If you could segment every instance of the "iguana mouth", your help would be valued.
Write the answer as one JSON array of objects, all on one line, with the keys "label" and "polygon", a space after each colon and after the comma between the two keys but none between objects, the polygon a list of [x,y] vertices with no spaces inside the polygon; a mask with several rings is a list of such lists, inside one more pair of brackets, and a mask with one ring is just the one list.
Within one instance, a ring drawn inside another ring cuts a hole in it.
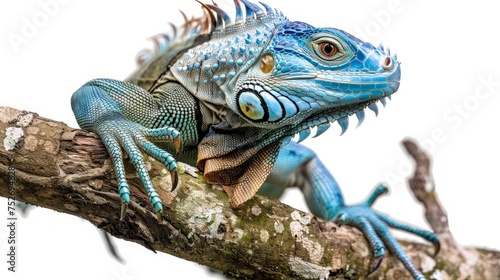
[{"label": "iguana mouth", "polygon": [[[325,110],[313,114],[309,116],[292,129],[292,135],[298,134],[298,143],[309,137],[312,132],[310,128],[316,128],[316,134],[312,137],[316,137],[322,134],[330,128],[332,123],[336,122],[341,128],[341,136],[349,128],[349,116],[355,115],[357,119],[357,126],[361,125],[365,118],[365,108],[373,111],[377,117],[379,111],[378,102],[385,108],[388,99],[391,99],[392,94],[398,90],[400,78],[400,65],[395,56],[391,62],[392,69],[386,69],[391,71],[384,75],[374,75],[371,77],[372,83],[363,83],[369,85],[385,84],[388,86],[383,89],[383,94],[379,97],[374,98],[361,101],[354,101],[346,105],[331,107]],[[363,80],[364,77],[368,77],[370,75],[358,75],[357,79]],[[352,79],[346,83],[352,84]],[[316,80],[321,79],[318,76]],[[364,84],[360,82],[358,84]]]},{"label": "iguana mouth", "polygon": [[329,109],[310,116],[294,128],[292,134],[298,134],[298,138],[297,142],[299,143],[309,137],[312,133],[311,128],[316,128],[316,134],[312,137],[316,137],[322,134],[330,128],[332,123],[337,123],[341,128],[341,135],[345,133],[349,126],[349,116],[355,115],[358,121],[357,126],[361,125],[365,118],[365,109],[367,108],[374,112],[378,116],[378,107],[377,103],[378,101],[385,107],[388,98],[391,99],[390,95],[377,99],[348,105]]}]

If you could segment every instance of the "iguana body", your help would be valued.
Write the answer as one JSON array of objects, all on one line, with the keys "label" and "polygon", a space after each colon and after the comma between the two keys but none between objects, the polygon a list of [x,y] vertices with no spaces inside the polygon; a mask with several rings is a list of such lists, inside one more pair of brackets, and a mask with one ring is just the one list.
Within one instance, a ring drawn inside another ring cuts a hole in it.
[{"label": "iguana body", "polygon": [[[207,16],[185,22],[182,34],[169,37],[157,37],[157,52],[143,59],[140,69],[125,82],[107,79],[92,80],[75,92],[71,101],[73,110],[80,126],[100,135],[113,160],[123,207],[122,219],[130,198],[130,194],[124,171],[121,152],[123,148],[136,168],[149,197],[154,210],[161,218],[162,204],[152,185],[142,157],[141,150],[164,163],[173,176],[173,188],[177,183],[176,161],[171,154],[179,151],[178,157],[195,162],[209,183],[221,185],[228,194],[233,207],[237,207],[253,196],[263,185],[265,190],[277,190],[278,195],[285,187],[299,187],[304,193],[308,206],[314,214],[327,220],[343,222],[361,228],[373,248],[377,267],[384,254],[385,245],[397,255],[416,279],[424,278],[387,230],[388,226],[402,229],[416,234],[438,245],[437,237],[432,233],[401,224],[369,208],[379,194],[386,192],[386,187],[379,187],[365,203],[346,207],[337,182],[312,151],[290,140],[298,133],[300,141],[309,136],[311,128],[316,127],[318,136],[336,121],[344,132],[348,126],[348,117],[354,114],[363,122],[365,107],[377,112],[376,100],[382,102],[399,88],[400,66],[395,57],[382,47],[377,48],[342,31],[331,28],[315,28],[305,23],[289,21],[286,17],[265,5],[261,7],[243,0],[234,0],[236,14],[233,20],[217,6],[202,3]],[[167,142],[171,144],[163,150],[157,147],[153,142]]]}]

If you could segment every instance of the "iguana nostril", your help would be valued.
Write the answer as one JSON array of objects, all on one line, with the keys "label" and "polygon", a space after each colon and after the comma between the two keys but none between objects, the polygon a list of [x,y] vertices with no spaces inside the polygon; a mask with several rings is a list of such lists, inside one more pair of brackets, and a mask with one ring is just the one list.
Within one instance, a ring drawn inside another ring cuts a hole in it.
[{"label": "iguana nostril", "polygon": [[390,70],[392,67],[392,60],[389,56],[385,56],[381,58],[381,64],[380,66],[385,70]]}]

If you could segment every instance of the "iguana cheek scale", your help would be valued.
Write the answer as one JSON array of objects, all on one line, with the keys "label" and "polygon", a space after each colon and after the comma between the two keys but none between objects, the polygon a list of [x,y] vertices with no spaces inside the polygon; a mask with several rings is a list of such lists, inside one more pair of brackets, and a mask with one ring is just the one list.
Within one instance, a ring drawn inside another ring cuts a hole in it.
[{"label": "iguana cheek scale", "polygon": [[[124,171],[122,151],[126,152],[136,169],[158,219],[162,218],[162,203],[152,184],[142,156],[141,151],[164,163],[173,178],[173,189],[177,184],[177,167],[174,153],[195,163],[209,183],[221,185],[229,197],[232,207],[238,207],[259,191],[277,196],[287,187],[299,187],[303,192],[308,206],[315,215],[324,219],[353,225],[361,229],[372,247],[376,259],[373,270],[378,267],[387,247],[403,262],[415,279],[425,279],[390,233],[388,227],[398,228],[418,235],[439,247],[438,239],[433,233],[400,223],[370,208],[377,197],[388,189],[380,185],[365,203],[349,206],[345,204],[338,184],[313,151],[290,140],[297,135],[299,143],[311,134],[311,128],[316,128],[316,137],[326,131],[332,123],[337,123],[344,133],[349,125],[349,116],[356,115],[359,125],[363,120],[366,107],[378,114],[377,100],[384,105],[399,86],[401,67],[396,56],[383,46],[375,47],[343,31],[332,28],[316,28],[306,23],[288,20],[283,14],[262,3],[257,5],[245,0],[234,0],[234,17],[215,5],[202,4],[205,16],[186,21],[181,30],[174,29],[174,36],[161,35],[155,36],[156,52],[141,52],[139,69],[126,80],[96,79],[88,82],[75,92],[70,100],[79,127],[98,133],[113,159],[122,205],[121,219],[124,218],[130,194]],[[163,150],[154,144],[166,141],[167,147]],[[181,152],[194,149],[196,153]]]}]

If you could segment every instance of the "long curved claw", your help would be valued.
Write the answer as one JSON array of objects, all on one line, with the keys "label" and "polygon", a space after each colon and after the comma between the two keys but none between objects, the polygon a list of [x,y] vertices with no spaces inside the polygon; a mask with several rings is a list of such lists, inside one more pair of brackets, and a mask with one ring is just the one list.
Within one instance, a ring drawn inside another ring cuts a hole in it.
[{"label": "long curved claw", "polygon": [[179,180],[179,178],[178,169],[176,168],[171,171],[170,170],[170,174],[172,179],[172,186],[171,191],[173,191],[177,188]]},{"label": "long curved claw", "polygon": [[126,213],[126,212],[128,208],[128,202],[122,202],[121,205],[120,220],[124,220]]},{"label": "long curved claw", "polygon": [[372,267],[370,271],[368,272],[371,273],[378,269],[383,260],[384,256],[379,256],[381,257],[376,258]]},{"label": "long curved claw", "polygon": [[163,221],[163,219],[162,212],[156,212],[156,215],[158,223],[162,223]]},{"label": "long curved claw", "polygon": [[438,256],[436,255],[440,252],[441,246],[440,242],[439,241],[435,243],[433,243],[434,248],[434,252],[433,257]]}]

